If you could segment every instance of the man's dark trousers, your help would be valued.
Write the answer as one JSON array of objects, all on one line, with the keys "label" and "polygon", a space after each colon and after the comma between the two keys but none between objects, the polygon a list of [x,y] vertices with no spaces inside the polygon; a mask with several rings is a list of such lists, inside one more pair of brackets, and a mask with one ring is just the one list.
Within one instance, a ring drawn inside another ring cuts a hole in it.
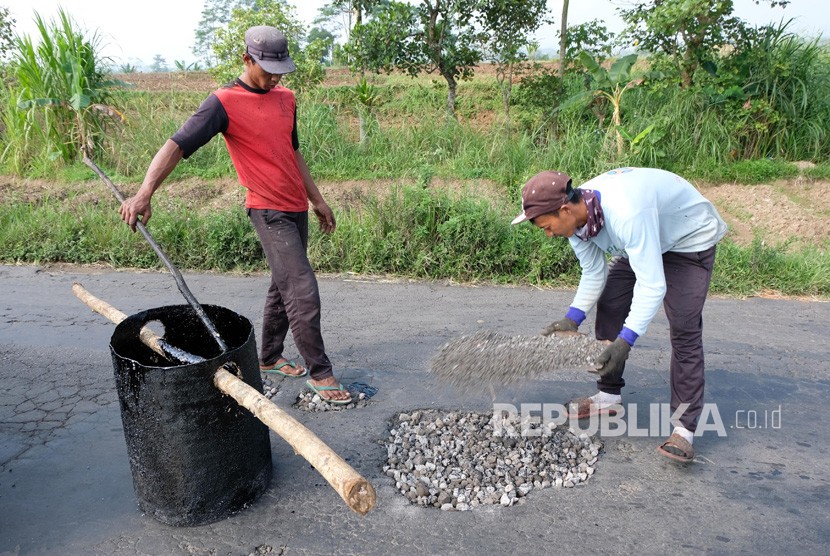
[{"label": "man's dark trousers", "polygon": [[308,232],[308,212],[284,212],[268,209],[248,209],[248,215],[258,235],[271,271],[271,284],[267,294],[263,318],[260,361],[263,365],[272,365],[283,355],[284,342],[289,326],[296,345],[313,379],[320,380],[333,376],[332,365],[326,354],[320,326],[321,305],[317,280],[307,256]]},{"label": "man's dark trousers", "polygon": [[[716,245],[706,250],[692,253],[667,252],[662,256],[667,289],[663,304],[669,322],[672,351],[670,366],[671,398],[671,408],[672,414],[683,402],[690,405],[679,421],[688,430],[694,432],[703,407],[704,391],[704,357],[702,341],[702,312],[708,291],[715,259]],[[627,259],[619,257],[610,268],[607,281],[597,305],[596,338],[600,340],[614,340],[618,335],[630,310],[636,277]],[[624,366],[617,375],[606,375],[597,381],[598,390],[613,394],[620,394],[625,382],[622,377]]]}]

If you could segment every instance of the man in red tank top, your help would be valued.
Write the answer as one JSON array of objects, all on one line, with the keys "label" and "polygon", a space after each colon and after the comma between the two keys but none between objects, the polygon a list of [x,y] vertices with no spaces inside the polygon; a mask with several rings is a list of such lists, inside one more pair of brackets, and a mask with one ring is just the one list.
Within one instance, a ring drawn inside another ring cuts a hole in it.
[{"label": "man in red tank top", "polygon": [[[259,237],[271,271],[271,281],[264,310],[260,359],[261,370],[291,377],[303,377],[310,371],[309,387],[331,403],[343,404],[351,401],[350,393],[334,378],[331,363],[326,355],[320,327],[320,298],[316,277],[307,257],[309,202],[324,233],[334,232],[336,225],[334,215],[317,188],[299,148],[296,125],[296,102],[293,92],[279,84],[282,75],[295,70],[284,35],[272,26],[255,26],[245,34],[244,71],[240,77],[211,94],[155,156],[137,193],[121,205],[121,218],[134,229],[139,215],[145,226],[151,217],[151,196],[181,160],[190,156],[219,132],[223,135],[241,185],[247,189],[246,210]],[[289,329],[309,371],[283,355],[284,341]]]}]

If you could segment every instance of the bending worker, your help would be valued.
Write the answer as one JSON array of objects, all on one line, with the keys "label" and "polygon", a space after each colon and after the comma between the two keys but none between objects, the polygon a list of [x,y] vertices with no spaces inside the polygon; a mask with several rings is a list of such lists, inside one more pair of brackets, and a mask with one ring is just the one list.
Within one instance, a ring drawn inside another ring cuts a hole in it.
[{"label": "bending worker", "polygon": [[596,305],[596,339],[612,341],[597,360],[597,394],[570,402],[571,417],[583,418],[616,412],[620,406],[625,362],[638,337],[642,336],[662,303],[669,322],[672,351],[670,366],[671,400],[670,406],[673,413],[687,404],[669,439],[656,449],[660,454],[678,461],[691,461],[694,457],[693,441],[704,398],[704,358],[702,342],[702,311],[708,291],[715,259],[716,245],[728,230],[714,206],[687,181],[669,171],[647,168],[620,168],[595,177],[578,188],[573,188],[571,178],[562,172],[548,171],[537,174],[524,185],[522,192],[522,212],[513,221],[513,225],[529,219],[549,236],[567,237],[580,265],[582,273],[574,299],[565,316],[547,327],[542,333],[576,332],[590,310]]},{"label": "bending worker", "polygon": [[[247,213],[258,235],[271,271],[271,282],[266,298],[262,329],[260,361],[261,371],[289,377],[302,377],[311,371],[307,386],[331,403],[343,404],[351,401],[350,395],[334,377],[330,360],[326,354],[320,326],[321,307],[317,280],[307,258],[309,201],[324,233],[332,233],[336,228],[335,217],[316,186],[299,147],[296,123],[296,101],[293,92],[279,84],[282,76],[297,69],[289,55],[286,37],[274,27],[256,25],[245,32],[244,70],[240,77],[211,94],[154,157],[138,192],[121,205],[121,218],[134,229],[139,215],[144,225],[150,221],[152,195],[182,159],[190,156],[217,134],[222,133],[241,185],[247,188],[246,205]],[[295,343],[307,366],[308,370],[283,356],[284,342],[290,326]]]}]

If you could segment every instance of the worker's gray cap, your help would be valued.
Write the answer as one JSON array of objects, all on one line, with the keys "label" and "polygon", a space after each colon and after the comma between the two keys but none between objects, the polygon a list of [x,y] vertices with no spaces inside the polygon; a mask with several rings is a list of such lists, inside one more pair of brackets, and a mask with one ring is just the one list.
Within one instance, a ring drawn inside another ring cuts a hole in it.
[{"label": "worker's gray cap", "polygon": [[286,74],[295,71],[296,67],[289,55],[288,42],[284,34],[274,27],[268,26],[255,26],[248,29],[245,34],[246,51],[265,72],[273,74]]}]

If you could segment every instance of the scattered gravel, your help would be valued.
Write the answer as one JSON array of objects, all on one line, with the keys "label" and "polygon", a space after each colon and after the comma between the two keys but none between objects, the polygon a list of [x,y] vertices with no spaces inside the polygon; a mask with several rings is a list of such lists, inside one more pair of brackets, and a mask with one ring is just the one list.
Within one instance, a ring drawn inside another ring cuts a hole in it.
[{"label": "scattered gravel", "polygon": [[[261,545],[256,547],[253,551],[248,554],[248,556],[264,556],[272,553],[273,547],[269,545]],[[282,554],[282,551],[279,552]]]},{"label": "scattered gravel", "polygon": [[494,427],[493,414],[484,413],[443,412],[436,410],[418,410],[410,413],[401,413],[393,419],[387,444],[387,463],[383,468],[384,473],[394,481],[396,487],[412,504],[444,510],[465,511],[484,505],[511,506],[522,501],[531,491],[551,487],[570,488],[586,482],[595,472],[597,460],[603,448],[601,440],[583,433],[577,436],[568,429],[557,427],[546,436],[522,437],[518,433],[521,429],[519,416],[503,425],[512,425],[513,430],[506,426]]},{"label": "scattered gravel", "polygon": [[537,378],[544,372],[577,368],[593,369],[594,361],[607,345],[586,335],[560,336],[510,336],[490,331],[481,331],[473,334],[459,337],[444,345],[431,362],[431,371],[442,380],[453,385],[466,387],[479,383],[504,384]]},{"label": "scattered gravel", "polygon": [[282,380],[273,380],[268,376],[262,373],[263,389],[263,394],[269,399],[273,398],[279,391],[279,386]]},{"label": "scattered gravel", "polygon": [[352,396],[353,402],[345,405],[341,404],[332,404],[326,401],[318,394],[304,389],[298,396],[293,406],[301,410],[311,412],[334,411],[338,411],[346,409],[353,409],[357,407],[364,407],[368,405],[369,401],[365,393],[361,392],[350,391]]},{"label": "scattered gravel", "polygon": [[[308,390],[304,386],[293,404],[294,407],[304,411],[318,412],[323,411],[337,411],[367,406],[371,398],[378,389],[359,382],[356,382],[345,386],[349,391],[354,401],[346,405],[339,405],[328,403],[318,394]],[[262,374],[263,388],[263,395],[270,400],[279,392],[286,379],[280,378],[274,378],[270,375]]]}]

